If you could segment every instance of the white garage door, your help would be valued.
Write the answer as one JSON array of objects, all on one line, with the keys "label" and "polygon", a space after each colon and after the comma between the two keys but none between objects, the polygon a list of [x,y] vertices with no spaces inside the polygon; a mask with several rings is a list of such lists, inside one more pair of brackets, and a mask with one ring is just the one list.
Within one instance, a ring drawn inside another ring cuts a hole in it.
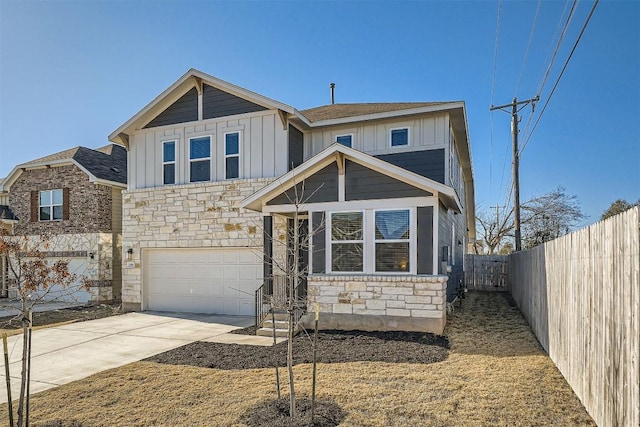
[{"label": "white garage door", "polygon": [[258,254],[253,250],[242,248],[226,248],[222,249],[184,249],[146,250],[144,267],[146,282],[144,300],[146,309],[150,310],[238,315],[254,315],[255,290],[262,284],[262,263]]},{"label": "white garage door", "polygon": [[86,258],[47,258],[46,261],[51,265],[59,260],[63,260],[68,261],[68,271],[78,276],[78,280],[69,286],[65,288],[58,285],[54,285],[45,292],[41,289],[37,292],[43,296],[43,299],[47,301],[61,301],[75,303],[87,303],[90,299],[90,293],[84,289],[83,278],[92,279],[89,270],[87,270],[88,262]]}]

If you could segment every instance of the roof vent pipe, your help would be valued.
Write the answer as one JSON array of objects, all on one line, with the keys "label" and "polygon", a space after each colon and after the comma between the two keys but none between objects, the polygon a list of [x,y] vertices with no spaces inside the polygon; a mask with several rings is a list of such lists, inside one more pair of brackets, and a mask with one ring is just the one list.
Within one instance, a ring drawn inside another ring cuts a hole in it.
[{"label": "roof vent pipe", "polygon": [[335,90],[335,83],[330,83],[331,95],[331,103],[332,105],[335,104],[335,98],[334,94]]}]

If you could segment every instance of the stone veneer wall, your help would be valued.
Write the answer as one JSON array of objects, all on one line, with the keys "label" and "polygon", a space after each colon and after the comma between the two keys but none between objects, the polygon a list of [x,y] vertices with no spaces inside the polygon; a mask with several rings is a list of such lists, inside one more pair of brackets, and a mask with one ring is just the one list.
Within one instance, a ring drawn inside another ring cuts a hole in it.
[{"label": "stone veneer wall", "polygon": [[[79,234],[67,234],[55,235],[44,242],[40,236],[27,236],[27,248],[36,247],[39,251],[44,253],[47,261],[51,262],[57,259],[63,259],[69,261],[80,259],[87,268],[83,271],[69,271],[80,276],[78,282],[73,286],[69,293],[59,297],[64,300],[75,301],[76,299],[71,291],[89,292],[89,302],[104,302],[113,300],[113,281],[112,270],[114,262],[113,255],[113,233],[81,233]],[[16,289],[10,289],[9,298],[17,298]],[[88,289],[80,289],[83,280],[89,285]],[[89,256],[93,253],[93,259]],[[15,237],[21,239],[24,237]]]},{"label": "stone veneer wall", "polygon": [[[54,234],[71,234],[109,232],[112,230],[112,187],[89,182],[89,177],[75,165],[53,167],[29,170],[24,171],[11,186],[9,197],[9,205],[18,218],[13,230],[15,235],[36,235],[44,232]],[[69,219],[61,221],[41,222],[30,222],[31,191],[53,190],[53,189],[69,188]]]},{"label": "stone veneer wall", "polygon": [[313,311],[315,304],[319,304],[321,313],[319,324],[321,329],[366,330],[389,330],[422,331],[442,334],[446,321],[446,285],[448,277],[444,275],[434,276],[327,275],[309,275],[308,280],[308,310]]},{"label": "stone veneer wall", "polygon": [[[199,183],[123,191],[123,272],[122,301],[124,310],[141,310],[142,277],[141,260],[143,248],[193,248],[246,247],[255,248],[258,253],[262,253],[263,247],[262,213],[241,209],[238,206],[240,202],[269,183],[272,179],[249,179]],[[133,251],[131,259],[127,259],[126,252],[130,247]]]}]

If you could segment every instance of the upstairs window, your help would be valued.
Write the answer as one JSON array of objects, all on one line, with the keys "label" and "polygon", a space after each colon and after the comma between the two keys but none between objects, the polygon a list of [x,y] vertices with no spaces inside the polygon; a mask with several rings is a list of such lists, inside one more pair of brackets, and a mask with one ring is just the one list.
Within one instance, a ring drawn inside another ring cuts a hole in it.
[{"label": "upstairs window", "polygon": [[59,221],[63,220],[63,189],[57,189],[53,190],[39,191],[39,221]]},{"label": "upstairs window", "polygon": [[225,179],[232,179],[239,178],[240,148],[240,132],[225,133]]},{"label": "upstairs window", "polygon": [[375,211],[375,268],[376,272],[410,272],[410,210]]},{"label": "upstairs window", "polygon": [[211,178],[211,139],[208,135],[207,137],[190,138],[190,182],[194,182],[209,181]]},{"label": "upstairs window", "polygon": [[409,128],[399,128],[397,129],[392,129],[390,132],[390,141],[391,147],[405,146],[409,145]]},{"label": "upstairs window", "polygon": [[175,184],[175,168],[176,164],[175,141],[167,141],[163,143],[163,184]]},{"label": "upstairs window", "polygon": [[343,135],[337,136],[336,141],[337,142],[347,147],[352,147],[352,135],[348,134],[350,135]]},{"label": "upstairs window", "polygon": [[344,213],[331,213],[331,271],[336,272],[362,272],[364,267],[363,258],[364,251],[363,228],[363,212],[348,212]]}]

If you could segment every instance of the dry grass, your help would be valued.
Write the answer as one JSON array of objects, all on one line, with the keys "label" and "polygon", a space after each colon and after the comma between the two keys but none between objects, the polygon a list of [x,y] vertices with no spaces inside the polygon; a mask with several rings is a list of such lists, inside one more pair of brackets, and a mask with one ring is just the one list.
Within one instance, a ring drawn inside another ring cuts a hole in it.
[{"label": "dry grass", "polygon": [[[348,413],[342,426],[570,426],[595,425],[551,361],[543,352],[521,316],[500,294],[473,294],[449,318],[447,332],[452,344],[451,356],[443,362],[431,364],[399,364],[366,362],[323,364],[318,367],[318,398],[334,401]],[[213,369],[139,362],[124,367],[100,373],[89,378],[34,395],[32,399],[32,425],[36,426],[61,420],[66,424],[75,421],[85,426],[239,426],[243,415],[260,402],[275,395],[274,373],[272,369],[226,371]],[[306,397],[310,396],[311,365],[295,366],[297,393]],[[0,419],[6,419],[6,404],[0,411]]]}]

